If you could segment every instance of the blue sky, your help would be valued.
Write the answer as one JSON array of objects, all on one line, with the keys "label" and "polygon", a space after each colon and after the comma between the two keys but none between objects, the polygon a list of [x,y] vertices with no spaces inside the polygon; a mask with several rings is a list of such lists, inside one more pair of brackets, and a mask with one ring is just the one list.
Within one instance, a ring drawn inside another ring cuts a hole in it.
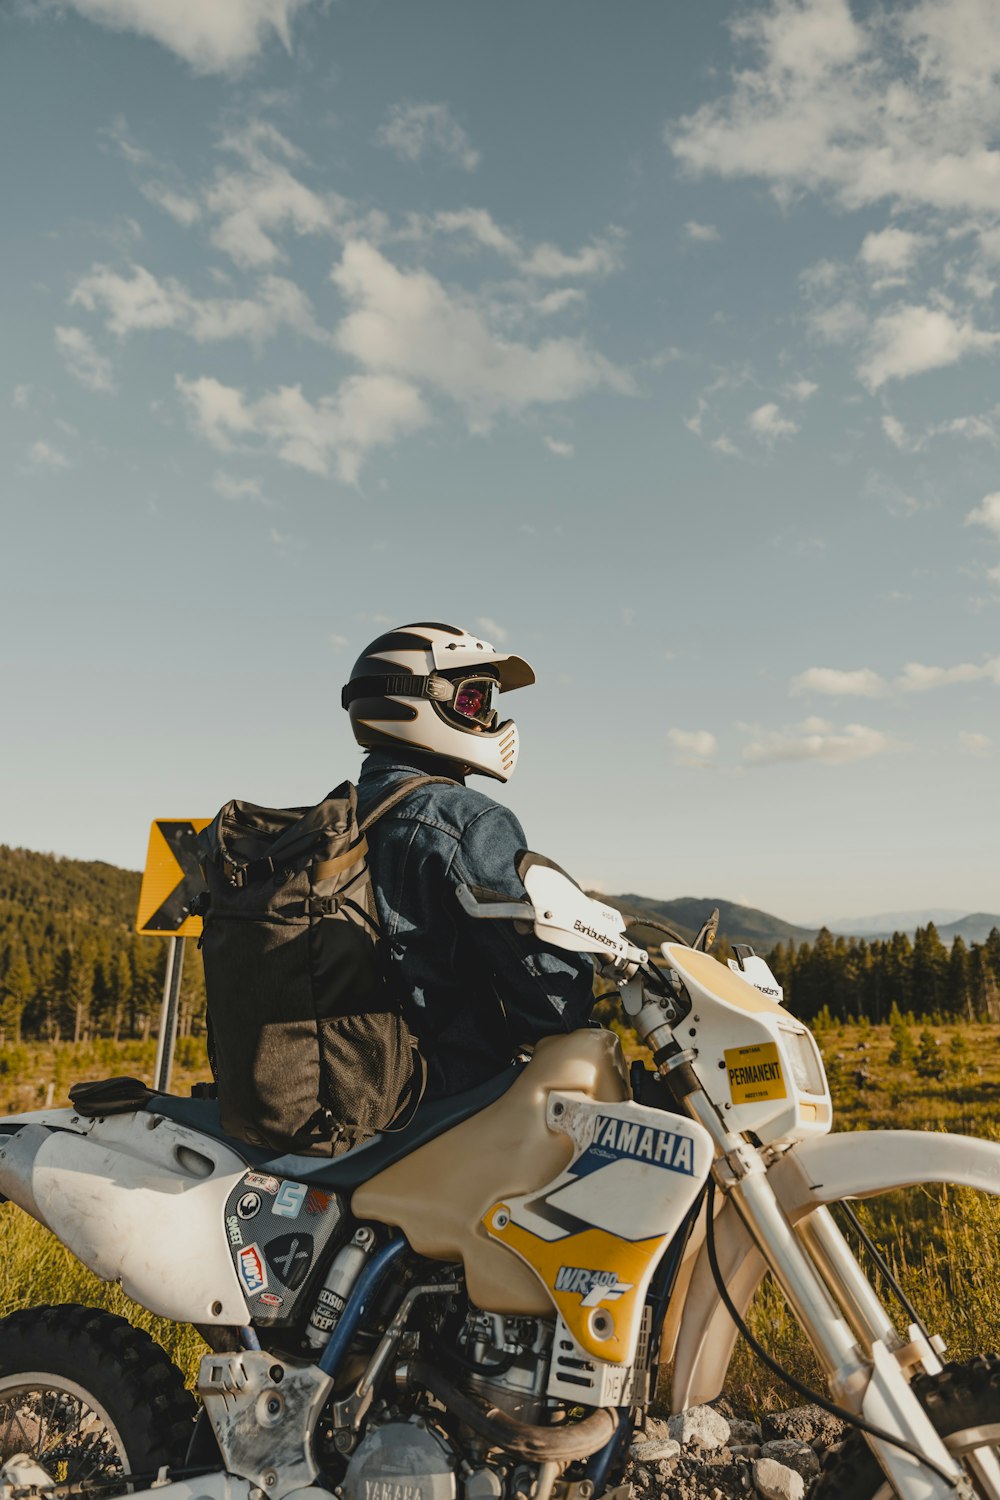
[{"label": "blue sky", "polygon": [[1000,12],[992,0],[922,0],[880,8],[831,0],[694,5],[367,0],[19,0],[0,18],[0,112],[5,152],[0,427],[3,450],[3,841],[141,866],[151,817],[208,814],[232,794],[275,805],[312,802],[359,765],[338,694],[356,653],[388,624],[451,619],[529,657],[539,684],[509,701],[523,733],[522,763],[507,790],[532,844],[607,891],[728,896],[804,921],[910,906],[1000,910],[996,841],[1000,682],[1000,317]]}]

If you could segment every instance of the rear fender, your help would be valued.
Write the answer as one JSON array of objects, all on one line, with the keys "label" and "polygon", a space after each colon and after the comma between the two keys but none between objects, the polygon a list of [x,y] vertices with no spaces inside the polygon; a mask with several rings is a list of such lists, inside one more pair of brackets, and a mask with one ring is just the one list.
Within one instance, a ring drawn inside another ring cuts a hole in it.
[{"label": "rear fender", "polygon": [[[774,1161],[767,1177],[791,1223],[798,1223],[818,1207],[845,1199],[864,1199],[909,1186],[934,1183],[968,1186],[1000,1196],[1000,1144],[946,1133],[911,1131],[843,1132],[799,1143]],[[698,1221],[665,1325],[661,1359],[674,1357],[671,1402],[674,1413],[716,1398],[723,1386],[738,1331],[718,1296],[704,1241],[704,1221]],[[720,1268],[730,1295],[742,1317],[764,1276],[765,1263],[731,1203],[723,1200],[715,1220],[715,1239]]]},{"label": "rear fender", "polygon": [[226,1201],[247,1166],[228,1146],[154,1113],[138,1112],[88,1121],[70,1111],[40,1111],[31,1116],[0,1121],[0,1192],[50,1230],[103,1281],[118,1281],[129,1296],[158,1315],[183,1322],[242,1326],[250,1322],[248,1308],[230,1256],[225,1223]]}]

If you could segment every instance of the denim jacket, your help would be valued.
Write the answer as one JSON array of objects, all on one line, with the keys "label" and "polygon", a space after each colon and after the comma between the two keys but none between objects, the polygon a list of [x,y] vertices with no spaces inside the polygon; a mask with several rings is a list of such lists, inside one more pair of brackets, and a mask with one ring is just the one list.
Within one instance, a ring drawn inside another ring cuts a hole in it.
[{"label": "denim jacket", "polygon": [[528,847],[520,823],[510,810],[460,781],[460,770],[402,749],[370,751],[358,781],[358,817],[362,820],[403,780],[419,775],[454,773],[459,784],[421,786],[368,829],[369,864],[382,932],[380,948],[390,985],[429,1065],[428,1094],[440,1096],[469,1088],[502,1069],[517,1050],[547,1034],[571,1031],[587,1024],[593,1000],[593,965],[587,956],[548,948],[532,935],[518,934],[512,921],[473,919],[461,908],[455,893],[459,883],[479,886],[513,901],[526,899],[516,869],[518,854]]}]

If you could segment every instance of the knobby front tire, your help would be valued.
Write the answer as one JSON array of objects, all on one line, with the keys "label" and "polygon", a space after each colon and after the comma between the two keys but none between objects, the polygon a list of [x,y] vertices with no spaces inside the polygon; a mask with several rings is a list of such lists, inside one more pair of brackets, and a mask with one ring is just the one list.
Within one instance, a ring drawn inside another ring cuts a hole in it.
[{"label": "knobby front tire", "polygon": [[[965,1364],[950,1363],[938,1374],[917,1376],[911,1385],[935,1427],[958,1462],[969,1456],[969,1470],[975,1486],[974,1458],[975,1448],[991,1448],[1000,1455],[1000,1356],[980,1356]],[[884,1475],[861,1434],[856,1432],[829,1452],[821,1475],[810,1493],[810,1500],[871,1500],[892,1494]]]}]

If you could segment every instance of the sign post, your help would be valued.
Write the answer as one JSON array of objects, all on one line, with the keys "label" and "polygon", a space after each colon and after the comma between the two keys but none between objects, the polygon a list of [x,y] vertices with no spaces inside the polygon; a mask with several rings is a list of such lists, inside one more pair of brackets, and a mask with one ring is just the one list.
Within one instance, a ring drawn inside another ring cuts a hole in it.
[{"label": "sign post", "polygon": [[190,913],[191,903],[204,887],[199,867],[196,844],[197,835],[211,819],[157,819],[152,824],[135,928],[141,934],[170,936],[159,1027],[154,1082],[155,1091],[168,1093],[177,1031],[180,989],[186,937],[201,934],[202,918]]},{"label": "sign post", "polygon": [[169,941],[155,1065],[153,1086],[156,1092],[168,1094],[171,1076],[173,1055],[176,1043],[179,992],[184,959],[185,938],[173,936]]}]

